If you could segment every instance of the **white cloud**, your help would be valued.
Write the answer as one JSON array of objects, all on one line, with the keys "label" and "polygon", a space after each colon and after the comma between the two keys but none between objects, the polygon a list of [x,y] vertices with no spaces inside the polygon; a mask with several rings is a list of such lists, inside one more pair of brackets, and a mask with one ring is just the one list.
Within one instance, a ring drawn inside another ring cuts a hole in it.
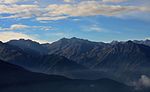
[{"label": "white cloud", "polygon": [[20,24],[14,24],[12,25],[8,28],[0,28],[0,30],[7,31],[11,31],[25,29],[30,28],[30,30],[35,29],[39,29],[44,31],[53,30],[53,28],[49,26],[31,26]]},{"label": "white cloud", "polygon": [[86,26],[85,31],[94,32],[103,32],[105,30],[97,25],[92,25],[87,27]]},{"label": "white cloud", "polygon": [[148,37],[144,39],[150,40],[150,37]]},{"label": "white cloud", "polygon": [[16,13],[28,11],[33,10],[38,8],[38,6],[36,5],[18,5],[14,4],[10,5],[2,5],[4,4],[0,5],[0,13]]},{"label": "white cloud", "polygon": [[75,0],[64,0],[64,2],[73,2]]},{"label": "white cloud", "polygon": [[130,0],[101,0],[104,2],[111,2],[115,3],[128,1]]},{"label": "white cloud", "polygon": [[134,82],[134,84],[136,87],[136,89],[146,88],[150,87],[150,77],[149,77],[145,75],[141,75],[141,78],[136,82]]},{"label": "white cloud", "polygon": [[68,16],[60,16],[54,17],[51,16],[47,17],[37,17],[36,19],[39,21],[46,21],[59,20],[68,18]]},{"label": "white cloud", "polygon": [[0,28],[0,30],[10,31],[13,30],[17,30],[22,29],[29,28],[29,26],[20,24],[13,24],[15,25],[11,25],[10,28]]},{"label": "white cloud", "polygon": [[58,33],[53,33],[50,35],[59,36],[65,36],[65,33],[60,32]]},{"label": "white cloud", "polygon": [[34,41],[36,41],[40,43],[47,43],[48,41],[37,39],[36,37],[25,34],[21,33],[13,32],[0,32],[0,41],[6,42],[13,39],[18,39],[16,40],[21,39],[30,39]]},{"label": "white cloud", "polygon": [[17,4],[7,5],[3,4],[1,5],[0,3],[0,14],[6,14],[4,13],[9,14],[10,14],[10,16],[4,17],[1,18],[30,18],[36,16],[40,16],[38,15],[42,14],[42,12],[39,7],[38,5],[15,5]]},{"label": "white cloud", "polygon": [[0,3],[4,3],[9,4],[16,3],[24,0],[0,0]]},{"label": "white cloud", "polygon": [[80,19],[79,19],[76,18],[71,20],[75,21],[80,21],[82,19]]},{"label": "white cloud", "polygon": [[[150,12],[150,9],[148,5],[144,6],[145,5],[136,5],[132,4],[126,5],[112,4],[104,3],[107,2],[122,2],[126,1],[129,2],[126,0],[105,0],[101,1],[91,0],[83,1],[82,1],[74,3],[58,4],[49,4],[48,6],[42,7],[36,4],[25,4],[27,5],[20,4],[22,5],[14,4],[9,4],[11,5],[4,4],[0,4],[0,14],[11,14],[7,16],[1,15],[0,18],[34,18],[39,21],[45,21],[58,20],[65,19],[71,17],[80,17],[89,16],[104,15],[102,16],[122,17],[126,16],[128,17],[132,16],[138,13],[149,12]],[[70,2],[73,0],[65,0],[65,2]],[[13,0],[11,1],[8,0],[9,2],[16,2],[16,0],[14,1]]]},{"label": "white cloud", "polygon": [[103,28],[99,25],[95,24],[91,24],[93,25],[88,25],[82,26],[80,27],[82,31],[87,32],[107,32],[109,31]]},{"label": "white cloud", "polygon": [[140,80],[139,78],[139,83],[142,83],[140,84],[146,87],[150,87],[150,78],[148,76],[144,75],[142,75]]},{"label": "white cloud", "polygon": [[55,30],[55,29],[50,26],[30,26],[30,28],[35,29],[39,29],[44,31]]},{"label": "white cloud", "polygon": [[[49,13],[42,15],[46,17],[45,20],[46,20],[46,18],[49,20],[48,17],[49,16],[52,21],[53,17],[55,20],[55,16],[58,17],[58,16],[63,18],[64,17],[65,19],[68,15],[68,17],[85,16],[93,16],[97,15],[112,16],[116,16],[114,17],[121,15],[126,15],[124,14],[129,13],[131,14],[133,12],[146,12],[150,10],[146,7],[133,6],[129,6],[113,5],[108,5],[103,3],[99,1],[85,1],[75,4],[63,4],[59,5],[57,4],[50,4],[46,9],[48,12]],[[66,15],[65,17],[63,16]]]}]

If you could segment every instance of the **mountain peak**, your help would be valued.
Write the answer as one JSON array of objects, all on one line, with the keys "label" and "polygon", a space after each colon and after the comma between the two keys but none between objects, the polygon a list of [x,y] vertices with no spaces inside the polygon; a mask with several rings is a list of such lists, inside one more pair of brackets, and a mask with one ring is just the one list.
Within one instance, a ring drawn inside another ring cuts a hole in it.
[{"label": "mountain peak", "polygon": [[125,43],[131,44],[135,43],[134,42],[130,40],[129,40]]},{"label": "mountain peak", "polygon": [[[69,39],[73,40],[81,40],[81,39],[76,37],[73,37]],[[82,39],[82,40],[83,40],[84,39]]]},{"label": "mountain peak", "polygon": [[139,44],[134,43],[133,41],[129,40],[130,41],[122,42],[118,42],[115,44],[113,45],[116,47],[122,47],[120,48],[126,47],[124,48],[134,47],[138,45]]},{"label": "mountain peak", "polygon": [[71,37],[73,38],[63,38],[59,40],[81,40],[85,41],[87,40],[75,37]]},{"label": "mountain peak", "polygon": [[68,40],[68,38],[64,38],[66,37],[59,39],[61,40]]},{"label": "mountain peak", "polygon": [[[68,43],[83,43],[92,42],[90,41],[85,39],[75,38],[77,37],[74,37],[70,38],[63,38],[53,43],[57,43],[57,42],[65,44]],[[94,43],[93,41],[92,43]]]},{"label": "mountain peak", "polygon": [[145,41],[150,41],[150,39],[146,39]]},{"label": "mountain peak", "polygon": [[114,45],[120,42],[116,40],[113,40],[110,44]]},{"label": "mountain peak", "polygon": [[70,39],[79,39],[81,38],[73,37]]},{"label": "mountain peak", "polygon": [[81,40],[88,41],[90,40],[80,38],[74,37],[73,37],[69,39],[76,40]]},{"label": "mountain peak", "polygon": [[29,39],[20,39],[18,40],[12,40],[8,41],[8,43],[11,42],[18,42],[16,41],[20,42],[24,42],[23,43],[25,42],[28,43],[32,43],[41,44],[37,42]]},{"label": "mountain peak", "polygon": [[29,40],[22,39],[18,39],[20,40],[12,40],[6,43],[7,44],[14,46],[16,46],[20,48],[26,52],[27,53],[32,54],[30,53],[35,54],[40,54],[38,53],[42,54],[46,54],[47,52],[45,48],[39,43],[28,39]]}]

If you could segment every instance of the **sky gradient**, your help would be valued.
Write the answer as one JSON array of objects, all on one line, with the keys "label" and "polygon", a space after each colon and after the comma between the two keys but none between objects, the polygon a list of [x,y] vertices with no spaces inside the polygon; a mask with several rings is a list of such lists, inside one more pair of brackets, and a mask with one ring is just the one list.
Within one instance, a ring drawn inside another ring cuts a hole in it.
[{"label": "sky gradient", "polygon": [[12,39],[21,39],[19,38],[29,39],[43,43],[48,42],[50,43],[64,37],[68,38],[75,37],[92,40],[93,41],[98,41],[109,42],[115,40],[122,40],[120,41],[129,40],[137,40],[150,39],[150,0],[0,0],[0,40],[5,42]]}]

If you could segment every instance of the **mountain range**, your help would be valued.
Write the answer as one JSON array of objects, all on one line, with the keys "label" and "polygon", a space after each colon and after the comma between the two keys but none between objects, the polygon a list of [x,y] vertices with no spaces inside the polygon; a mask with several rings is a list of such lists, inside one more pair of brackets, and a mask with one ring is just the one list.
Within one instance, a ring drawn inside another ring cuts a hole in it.
[{"label": "mountain range", "polygon": [[130,87],[116,81],[108,79],[92,80],[80,80],[74,79],[74,80],[66,78],[67,77],[52,75],[48,75],[39,73],[31,72],[26,70],[21,67],[5,62],[1,60],[0,61],[0,75],[1,73],[0,80],[0,92],[38,92],[50,92],[48,91],[57,92],[99,92],[99,90],[103,91],[104,92],[108,92],[112,91],[119,92],[130,92],[134,91]]},{"label": "mountain range", "polygon": [[18,40],[12,40],[8,42],[4,43],[0,42],[0,59],[8,63],[13,64],[28,70],[34,72],[42,73],[50,75],[52,74],[54,75],[65,76],[72,79],[94,79],[107,78],[122,82],[127,84],[133,81],[134,81],[138,80],[141,76],[142,75],[150,76],[150,42],[149,40],[141,41],[136,40],[132,41],[123,41],[125,42],[114,41],[110,43],[98,42],[93,42],[88,40],[72,37],[74,38],[66,39],[68,38],[63,38],[55,42],[51,43],[41,44],[37,42],[30,40],[26,40],[22,39]]}]

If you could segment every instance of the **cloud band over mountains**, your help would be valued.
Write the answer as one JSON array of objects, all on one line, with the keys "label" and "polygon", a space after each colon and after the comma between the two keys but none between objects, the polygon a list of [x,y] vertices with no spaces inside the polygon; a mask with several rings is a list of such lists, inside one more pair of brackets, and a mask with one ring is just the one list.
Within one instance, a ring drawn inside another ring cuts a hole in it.
[{"label": "cloud band over mountains", "polygon": [[[137,13],[144,12],[148,13],[150,10],[149,11],[149,6],[132,4],[126,5],[123,4],[125,2],[130,2],[127,0],[85,0],[78,2],[72,3],[67,3],[57,4],[51,3],[46,6],[42,7],[34,2],[29,4],[17,4],[20,2],[24,2],[21,0],[1,0],[0,5],[0,18],[35,18],[35,19],[40,21],[45,20],[51,21],[52,20],[56,20],[65,19],[71,17],[75,17],[82,16],[80,17],[89,16],[93,16],[97,15],[110,16],[116,17],[120,16],[133,15]],[[63,2],[74,2],[72,1],[74,0],[66,0]],[[25,2],[29,2],[29,0],[24,0]],[[121,3],[122,1],[122,4],[115,4],[117,3],[115,2]],[[146,1],[147,0],[143,1],[146,2]],[[6,13],[7,15],[7,16],[5,15]],[[149,2],[148,0],[147,2]],[[112,4],[109,4],[110,3]]]}]

